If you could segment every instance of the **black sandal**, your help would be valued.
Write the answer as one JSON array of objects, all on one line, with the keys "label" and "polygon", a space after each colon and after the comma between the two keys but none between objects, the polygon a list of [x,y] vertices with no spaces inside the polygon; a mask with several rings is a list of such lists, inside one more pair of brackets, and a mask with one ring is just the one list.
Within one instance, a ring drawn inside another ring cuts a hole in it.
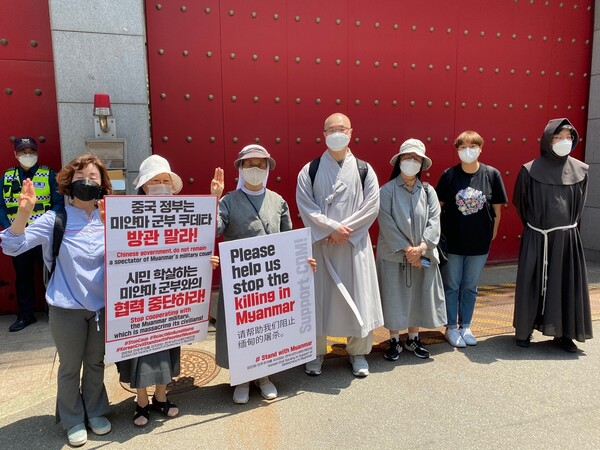
[{"label": "black sandal", "polygon": [[[133,424],[138,427],[142,427],[146,426],[149,422],[149,410],[150,404],[147,404],[147,405],[143,407],[136,403],[136,407],[135,412],[133,419]],[[145,424],[139,425],[135,422],[139,417],[143,417],[147,420]]]},{"label": "black sandal", "polygon": [[173,417],[177,417],[175,416],[169,416],[168,412],[169,414],[170,409],[174,408],[178,408],[176,404],[171,403],[167,398],[165,402],[161,402],[159,401],[153,396],[152,400],[152,404],[153,408],[154,409],[160,412],[166,416],[170,418]]}]

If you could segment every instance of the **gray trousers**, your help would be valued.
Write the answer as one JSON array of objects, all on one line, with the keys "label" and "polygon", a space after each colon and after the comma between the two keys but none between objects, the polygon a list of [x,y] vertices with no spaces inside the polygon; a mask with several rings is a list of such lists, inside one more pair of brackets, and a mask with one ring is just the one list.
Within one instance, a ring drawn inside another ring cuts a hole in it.
[{"label": "gray trousers", "polygon": [[[364,338],[358,337],[347,337],[346,351],[350,355],[367,355],[371,352],[374,339],[373,331],[370,331],[368,335]],[[317,355],[325,355],[327,352],[327,336],[316,336],[316,349]]]},{"label": "gray trousers", "polygon": [[96,313],[83,309],[67,309],[49,306],[49,322],[50,330],[56,346],[60,360],[57,381],[58,387],[56,409],[56,421],[60,423],[65,430],[92,418],[105,415],[109,412],[109,404],[106,390],[104,384],[104,368],[105,338],[104,309],[100,310],[98,321],[96,321]]}]

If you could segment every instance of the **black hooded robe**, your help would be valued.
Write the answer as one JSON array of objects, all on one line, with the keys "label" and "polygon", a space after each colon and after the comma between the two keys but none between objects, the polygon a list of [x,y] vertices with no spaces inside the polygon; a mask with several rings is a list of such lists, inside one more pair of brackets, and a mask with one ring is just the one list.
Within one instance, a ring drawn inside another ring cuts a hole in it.
[{"label": "black hooded robe", "polygon": [[[560,157],[552,151],[552,137],[563,125],[571,125],[567,119],[553,119],[547,125],[541,140],[541,156],[523,166],[516,181],[513,202],[524,225],[520,249],[515,298],[514,324],[517,339],[527,339],[534,328],[549,336],[564,337],[582,342],[593,337],[586,265],[582,243],[578,227],[548,231],[547,260],[547,281],[545,299],[542,290],[544,250],[544,235],[527,225],[543,230],[579,224],[587,193],[588,165],[569,156]],[[573,149],[578,141],[577,131],[572,129]]]}]

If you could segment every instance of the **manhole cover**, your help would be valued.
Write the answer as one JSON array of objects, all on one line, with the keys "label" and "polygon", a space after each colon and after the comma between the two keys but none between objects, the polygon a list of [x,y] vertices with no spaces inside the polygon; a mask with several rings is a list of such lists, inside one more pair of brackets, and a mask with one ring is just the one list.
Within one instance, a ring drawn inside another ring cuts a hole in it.
[{"label": "manhole cover", "polygon": [[[216,377],[220,370],[215,361],[214,355],[208,352],[200,350],[181,349],[181,366],[180,375],[167,385],[167,393],[170,395],[189,391],[208,383]],[[136,388],[129,388],[129,384],[120,382],[121,386],[129,392],[136,393]],[[154,391],[153,386],[146,389],[151,396]]]}]

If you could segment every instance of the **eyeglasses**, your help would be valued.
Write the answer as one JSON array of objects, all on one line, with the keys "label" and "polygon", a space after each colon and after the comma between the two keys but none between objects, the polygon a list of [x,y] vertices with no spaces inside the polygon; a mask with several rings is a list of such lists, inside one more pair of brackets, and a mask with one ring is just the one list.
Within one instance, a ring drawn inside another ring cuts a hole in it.
[{"label": "eyeglasses", "polygon": [[420,163],[422,163],[422,158],[416,155],[409,154],[405,154],[400,156],[401,161],[403,160],[407,160],[411,159],[416,161]]},{"label": "eyeglasses", "polygon": [[253,168],[255,167],[263,170],[267,169],[267,161],[265,160],[258,163],[253,163],[250,161],[242,161],[242,167],[247,169],[248,168]]},{"label": "eyeglasses", "polygon": [[574,139],[572,135],[566,136],[555,135],[552,137],[552,141],[554,142],[565,139],[569,141],[573,141],[573,139]]},{"label": "eyeglasses", "polygon": [[344,134],[348,132],[350,129],[351,128],[341,127],[333,127],[325,130],[324,131],[325,134],[328,135],[338,132],[344,133]]},{"label": "eyeglasses", "polygon": [[158,179],[153,179],[149,180],[146,184],[151,185],[165,184],[166,185],[172,185],[172,181],[170,177],[167,179],[162,179],[164,180]]}]

